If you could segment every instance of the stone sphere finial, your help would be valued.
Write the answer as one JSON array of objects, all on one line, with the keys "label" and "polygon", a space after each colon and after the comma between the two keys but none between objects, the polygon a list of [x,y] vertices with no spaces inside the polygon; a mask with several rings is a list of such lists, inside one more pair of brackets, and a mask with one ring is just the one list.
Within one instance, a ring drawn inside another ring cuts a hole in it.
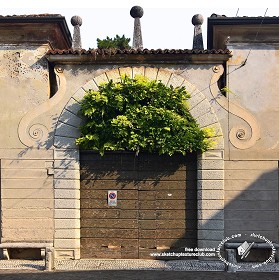
[{"label": "stone sphere finial", "polygon": [[197,14],[193,16],[192,19],[192,23],[194,26],[198,25],[202,25],[204,20],[203,16],[201,14]]},{"label": "stone sphere finial", "polygon": [[130,11],[130,15],[134,18],[141,18],[143,16],[144,12],[142,7],[138,6],[133,6]]},{"label": "stone sphere finial", "polygon": [[82,24],[82,18],[79,16],[76,15],[72,17],[71,20],[71,24],[74,26],[81,26]]}]

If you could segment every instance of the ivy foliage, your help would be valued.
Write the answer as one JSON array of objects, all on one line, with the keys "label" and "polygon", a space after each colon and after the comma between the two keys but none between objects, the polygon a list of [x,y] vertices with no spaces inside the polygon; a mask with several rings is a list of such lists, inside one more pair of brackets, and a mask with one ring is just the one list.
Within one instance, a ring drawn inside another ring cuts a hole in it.
[{"label": "ivy foliage", "polygon": [[75,141],[82,149],[97,150],[102,155],[107,151],[117,151],[121,150],[134,151],[138,154],[141,151],[147,151],[151,153],[168,154],[180,153],[184,155],[188,152],[201,151],[206,151],[212,144],[211,136],[212,131],[204,129],[200,129],[195,120],[189,112],[187,105],[187,100],[190,96],[187,92],[184,87],[165,86],[161,81],[150,81],[142,76],[137,76],[133,79],[123,75],[120,82],[114,82],[111,80],[107,83],[101,84],[98,91],[88,90],[81,103],[81,108],[80,113],[84,117],[85,121],[81,128],[81,136]]},{"label": "ivy foliage", "polygon": [[126,38],[124,35],[121,37],[118,35],[117,35],[113,38],[111,38],[107,36],[106,39],[100,40],[102,39],[97,38],[97,47],[100,49],[121,49],[121,50],[125,49],[129,49],[131,48],[129,44],[130,40],[130,38]]}]

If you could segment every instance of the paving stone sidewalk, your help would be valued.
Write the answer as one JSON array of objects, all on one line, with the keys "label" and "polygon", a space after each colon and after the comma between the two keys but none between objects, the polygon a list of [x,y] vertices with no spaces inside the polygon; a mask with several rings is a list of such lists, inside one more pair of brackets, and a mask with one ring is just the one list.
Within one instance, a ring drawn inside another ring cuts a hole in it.
[{"label": "paving stone sidewalk", "polygon": [[237,273],[217,272],[179,271],[156,271],[152,270],[146,271],[109,270],[93,271],[89,270],[83,271],[65,271],[47,272],[43,271],[37,272],[10,270],[4,272],[0,270],[0,279],[3,280],[92,280],[126,280],[124,279],[131,280],[167,280],[171,279],[176,280],[224,280],[222,279],[231,280],[274,280],[279,278],[279,273],[275,272],[243,272]]},{"label": "paving stone sidewalk", "polygon": [[14,260],[6,261],[0,260],[0,280],[33,280],[37,279],[44,280],[67,280],[100,279],[104,280],[111,279],[127,279],[131,280],[140,279],[148,280],[155,279],[174,279],[172,280],[181,279],[202,279],[211,280],[226,279],[230,280],[251,279],[255,280],[262,279],[266,280],[273,279],[279,279],[279,271],[278,264],[270,264],[265,269],[273,272],[255,272],[252,270],[249,272],[239,272],[233,273],[225,271],[225,265],[221,262],[184,261],[167,261],[167,262],[155,260],[83,260],[55,261],[55,270],[50,272],[45,270],[45,265],[44,261],[32,261]]}]

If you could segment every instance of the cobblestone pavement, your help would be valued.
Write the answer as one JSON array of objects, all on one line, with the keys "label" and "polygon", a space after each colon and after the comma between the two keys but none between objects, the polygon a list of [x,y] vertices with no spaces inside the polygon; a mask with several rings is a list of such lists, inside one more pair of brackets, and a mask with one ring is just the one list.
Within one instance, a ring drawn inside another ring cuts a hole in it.
[{"label": "cobblestone pavement", "polygon": [[238,273],[218,272],[201,272],[195,271],[191,272],[187,271],[139,271],[111,270],[97,271],[99,270],[91,271],[58,271],[54,272],[17,270],[0,270],[0,280],[69,280],[88,280],[116,280],[120,279],[136,280],[140,279],[147,280],[170,280],[168,279],[177,280],[214,280],[224,280],[222,279],[231,280],[272,280],[279,279],[279,272],[242,272]]}]

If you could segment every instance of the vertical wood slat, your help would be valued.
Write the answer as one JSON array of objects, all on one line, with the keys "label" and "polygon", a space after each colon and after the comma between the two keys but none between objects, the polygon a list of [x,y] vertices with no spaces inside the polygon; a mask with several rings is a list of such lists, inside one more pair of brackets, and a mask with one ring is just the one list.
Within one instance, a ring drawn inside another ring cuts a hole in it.
[{"label": "vertical wood slat", "polygon": [[[81,258],[160,258],[149,255],[158,252],[174,252],[183,251],[185,247],[196,247],[197,226],[196,221],[196,193],[193,182],[196,177],[196,158],[191,155],[188,159],[182,156],[166,157],[144,154],[140,155],[136,159],[132,153],[113,153],[100,157],[97,153],[87,152],[81,152]],[[118,205],[114,207],[109,207],[106,200],[107,190],[118,190]],[[187,179],[191,182],[191,187],[187,193]]]}]

